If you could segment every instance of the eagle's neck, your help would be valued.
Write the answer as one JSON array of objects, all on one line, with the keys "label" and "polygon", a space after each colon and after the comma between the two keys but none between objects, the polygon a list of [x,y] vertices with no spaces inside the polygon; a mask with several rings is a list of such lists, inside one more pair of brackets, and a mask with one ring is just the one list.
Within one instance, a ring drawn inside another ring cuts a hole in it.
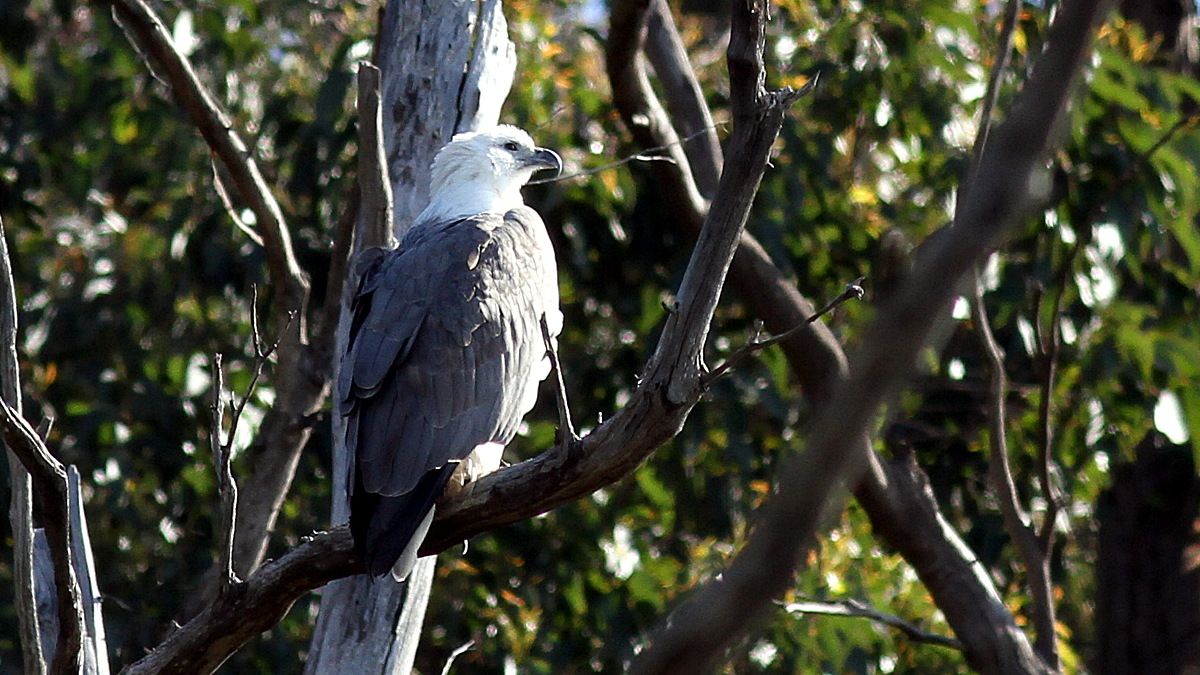
[{"label": "eagle's neck", "polygon": [[528,175],[509,177],[498,176],[482,167],[474,171],[467,167],[459,167],[438,171],[444,167],[435,165],[431,183],[430,202],[418,218],[417,222],[460,218],[486,213],[505,213],[524,204],[520,191],[521,186],[528,180]]}]

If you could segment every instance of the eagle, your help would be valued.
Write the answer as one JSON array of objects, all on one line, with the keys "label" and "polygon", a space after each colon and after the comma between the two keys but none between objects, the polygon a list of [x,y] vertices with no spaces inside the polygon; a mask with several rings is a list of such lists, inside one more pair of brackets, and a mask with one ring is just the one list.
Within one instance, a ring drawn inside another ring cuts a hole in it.
[{"label": "eagle", "polygon": [[363,272],[351,305],[350,328],[339,375],[339,412],[346,421],[345,442],[353,461],[349,483],[351,508],[350,525],[357,552],[374,578],[390,571],[399,582],[409,576],[434,516],[436,502],[452,480],[468,481],[500,467],[501,454],[536,401],[539,383],[551,372],[548,351],[562,327],[554,250],[541,216],[524,204],[520,190],[538,169],[561,170],[561,159],[554,151],[536,146],[528,133],[514,126],[502,125],[486,130],[458,134],[436,154],[431,171],[430,200],[396,248],[365,250],[355,264]]}]

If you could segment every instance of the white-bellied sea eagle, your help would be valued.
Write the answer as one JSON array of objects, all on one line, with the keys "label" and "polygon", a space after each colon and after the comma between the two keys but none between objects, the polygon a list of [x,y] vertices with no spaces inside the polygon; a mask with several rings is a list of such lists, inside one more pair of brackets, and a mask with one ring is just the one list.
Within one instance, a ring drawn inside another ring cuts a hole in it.
[{"label": "white-bellied sea eagle", "polygon": [[543,316],[552,337],[561,331],[556,262],[542,217],[524,204],[519,190],[539,168],[562,169],[558,154],[536,146],[527,132],[503,124],[490,130],[458,134],[438,152],[432,166],[430,201],[396,249],[364,251],[356,265],[364,271],[353,303],[350,333],[340,370],[338,411],[345,417],[347,450],[353,458],[348,488],[351,492],[351,530],[358,551],[372,577],[391,571],[399,581],[408,576],[432,521],[437,501],[457,469],[474,478],[499,467],[501,453],[536,400],[538,385],[551,369],[541,325]]}]

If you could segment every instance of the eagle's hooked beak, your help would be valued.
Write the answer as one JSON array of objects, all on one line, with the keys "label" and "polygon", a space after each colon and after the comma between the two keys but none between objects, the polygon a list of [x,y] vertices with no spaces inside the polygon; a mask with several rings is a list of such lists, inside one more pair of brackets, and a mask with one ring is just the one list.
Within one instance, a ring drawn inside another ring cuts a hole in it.
[{"label": "eagle's hooked beak", "polygon": [[525,161],[526,166],[531,166],[540,169],[554,169],[557,177],[562,172],[562,161],[559,155],[552,150],[544,148],[537,148]]}]

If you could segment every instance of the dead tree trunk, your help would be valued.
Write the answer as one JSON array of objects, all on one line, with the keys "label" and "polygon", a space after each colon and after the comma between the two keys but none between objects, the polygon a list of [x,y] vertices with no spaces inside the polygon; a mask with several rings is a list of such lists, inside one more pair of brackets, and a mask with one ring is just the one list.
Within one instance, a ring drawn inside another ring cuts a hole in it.
[{"label": "dead tree trunk", "polygon": [[[380,30],[379,64],[382,71],[381,96],[384,155],[394,197],[395,237],[401,238],[428,200],[429,168],[435,153],[456,133],[497,124],[500,108],[510,89],[515,67],[515,51],[509,40],[499,0],[476,1],[456,0],[439,3],[409,3],[393,0],[387,5]],[[412,668],[435,569],[435,557],[422,558],[406,583],[398,584],[389,577],[376,581],[362,575],[336,581],[325,588],[306,673],[408,673]],[[348,521],[347,477],[351,461],[341,441],[345,434],[338,416],[334,414],[333,523]],[[333,400],[336,408],[339,393],[335,390]],[[342,317],[350,315],[343,306]]]}]

